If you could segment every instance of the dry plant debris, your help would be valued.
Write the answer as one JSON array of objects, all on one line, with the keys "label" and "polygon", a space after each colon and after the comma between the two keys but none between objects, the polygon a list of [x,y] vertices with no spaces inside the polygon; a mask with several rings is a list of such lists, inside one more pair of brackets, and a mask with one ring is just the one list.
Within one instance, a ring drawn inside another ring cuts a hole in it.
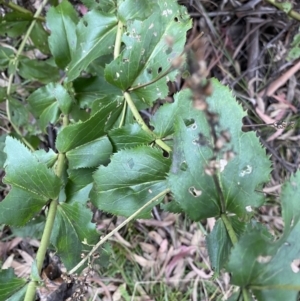
[{"label": "dry plant debris", "polygon": [[[276,234],[282,231],[283,226],[276,197],[279,192],[283,179],[299,168],[300,132],[300,123],[299,114],[300,110],[299,61],[288,61],[287,57],[293,37],[299,30],[299,21],[289,18],[284,12],[262,0],[206,1],[179,1],[187,6],[194,21],[194,25],[189,37],[190,42],[201,32],[205,33],[193,47],[193,51],[188,58],[197,64],[204,78],[215,77],[231,87],[238,99],[248,110],[250,117],[245,120],[245,129],[256,130],[273,159],[273,170],[271,182],[263,191],[270,196],[270,206],[265,206],[260,209],[262,221]],[[152,295],[154,287],[160,284],[183,294],[190,288],[191,300],[226,300],[234,289],[229,283],[229,275],[223,274],[220,281],[211,282],[214,273],[211,269],[205,244],[205,233],[213,228],[214,218],[202,223],[190,223],[184,217],[168,213],[162,213],[155,209],[151,220],[138,220],[111,239],[115,261],[124,270],[118,273],[114,271],[113,276],[97,269],[97,265],[92,267],[94,272],[87,275],[84,284],[92,300],[159,300]],[[18,237],[10,238],[10,230],[4,227],[0,231],[0,256],[4,268],[14,267],[16,275],[22,277],[30,275],[30,269],[36,249],[39,245],[38,241]],[[77,280],[71,279],[70,283],[60,276],[52,280],[44,272],[43,276],[44,286],[39,290],[41,300],[55,301],[78,292],[77,298],[73,294],[72,300],[79,299],[83,291],[74,289],[63,297],[51,297],[50,291],[64,294]],[[110,231],[122,221],[121,217],[114,221],[110,218],[102,219],[97,222],[99,231]],[[172,86],[173,93],[188,84],[188,80],[179,79]],[[38,5],[38,1],[25,1],[19,4],[31,11]],[[273,128],[271,124],[283,122],[294,122],[294,127]],[[211,93],[209,84],[203,86],[203,94]],[[294,0],[294,11],[300,12],[300,3]],[[159,103],[149,112],[145,110],[144,115],[152,115]],[[201,107],[203,95],[198,95],[197,104]],[[5,85],[6,78],[2,73],[0,85]],[[84,5],[76,4],[81,13],[84,13]],[[128,284],[126,276],[131,278]],[[264,126],[254,127],[260,123]],[[62,289],[61,285],[69,286]],[[38,54],[28,53],[28,56]],[[122,263],[122,257],[127,259]]]}]

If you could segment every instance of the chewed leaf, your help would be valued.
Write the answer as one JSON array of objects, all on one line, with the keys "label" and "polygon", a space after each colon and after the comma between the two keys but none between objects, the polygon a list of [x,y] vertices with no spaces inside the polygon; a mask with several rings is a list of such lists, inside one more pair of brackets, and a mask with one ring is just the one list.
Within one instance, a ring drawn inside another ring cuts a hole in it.
[{"label": "chewed leaf", "polygon": [[[211,127],[206,118],[204,112],[193,109],[190,116],[191,120],[183,119],[180,110],[174,110],[175,128],[175,136],[173,158],[173,162],[169,179],[170,186],[176,200],[192,219],[198,220],[219,215],[224,210],[234,213],[241,217],[247,214],[250,208],[261,206],[265,198],[262,194],[255,191],[269,180],[270,162],[255,133],[245,133],[241,131],[242,119],[245,114],[228,89],[215,80],[212,81],[214,91],[212,96],[207,98],[209,110],[217,114],[218,120],[215,127],[216,135],[227,133],[227,140],[216,158],[213,151],[215,146],[211,131]],[[218,171],[216,176],[221,190],[221,195],[209,170],[214,165]],[[226,158],[222,155],[227,152],[233,153],[233,159]],[[192,106],[190,99],[185,99],[187,106]],[[186,97],[186,93],[180,92],[178,102],[181,96]],[[221,203],[221,199],[224,203],[225,209]]]},{"label": "chewed leaf", "polygon": [[[139,86],[159,79],[161,74],[167,71],[171,67],[173,59],[181,54],[185,41],[185,33],[192,25],[185,9],[175,3],[170,3],[170,0],[165,2],[158,2],[159,6],[155,7],[157,11],[144,21],[135,20],[131,23],[128,23],[127,30],[122,37],[126,47],[119,56],[106,67],[105,74],[107,81],[123,90],[130,88],[135,89],[133,94],[145,103],[150,104],[158,98],[164,98],[167,94],[168,90],[165,77],[146,87],[139,88]],[[169,80],[175,79],[176,71],[169,75]],[[182,33],[179,36],[178,32]]]},{"label": "chewed leaf", "polygon": [[300,225],[299,221],[300,217],[299,205],[300,185],[300,171],[294,176],[283,186],[281,195],[283,210],[283,219],[285,223],[285,228],[282,237],[276,241],[267,237],[261,229],[254,229],[250,227],[246,233],[234,248],[230,256],[230,260],[228,266],[228,271],[232,273],[232,284],[250,288],[258,300],[296,300],[300,286],[300,275],[298,265],[300,257],[300,245],[299,241]]},{"label": "chewed leaf", "polygon": [[[131,215],[146,203],[167,188],[166,175],[170,166],[170,159],[164,158],[161,151],[147,146],[141,146],[136,148],[123,150],[117,153],[111,158],[111,162],[107,167],[101,166],[94,174],[94,186],[91,195],[91,201],[97,208],[113,214],[127,216]],[[152,207],[138,217],[142,218],[149,217],[149,213]]]}]

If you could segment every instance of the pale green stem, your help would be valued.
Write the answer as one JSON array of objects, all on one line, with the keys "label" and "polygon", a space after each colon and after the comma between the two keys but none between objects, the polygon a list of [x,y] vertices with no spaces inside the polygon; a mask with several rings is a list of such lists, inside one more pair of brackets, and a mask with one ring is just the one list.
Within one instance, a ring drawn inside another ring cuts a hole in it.
[{"label": "pale green stem", "polygon": [[119,125],[119,129],[120,128],[123,126],[125,119],[127,106],[127,102],[125,101],[124,101],[122,113],[121,118]]},{"label": "pale green stem", "polygon": [[39,16],[35,17],[33,16],[32,12],[12,2],[8,2],[4,0],[1,0],[0,3],[10,8],[15,11],[17,11],[21,13],[27,14],[40,21],[44,22],[45,20],[45,18]]},{"label": "pale green stem", "polygon": [[[57,208],[58,204],[58,200],[51,200],[48,212],[46,222],[41,241],[36,257],[37,271],[40,276],[41,272],[45,256],[48,248],[53,227],[56,215]],[[27,289],[24,301],[31,301],[35,300],[36,289],[38,284],[38,281],[31,280],[27,288]],[[60,178],[63,174],[65,159],[65,154],[61,153],[58,154],[57,165],[55,171],[56,175]],[[63,127],[68,124],[68,115],[64,115],[63,120]]]},{"label": "pale green stem", "polygon": [[229,236],[232,243],[234,246],[238,241],[238,240],[234,230],[227,216],[225,215],[227,214],[221,214],[221,218],[224,224]]},{"label": "pale green stem", "polygon": [[165,189],[165,190],[158,194],[139,209],[132,215],[129,217],[117,227],[113,230],[107,235],[98,242],[89,253],[85,257],[82,261],[77,264],[73,269],[68,272],[69,274],[73,274],[75,272],[93,255],[103,243],[104,243],[117,232],[123,227],[128,224],[131,220],[135,219],[141,212],[161,197],[170,192],[170,189]]},{"label": "pale green stem", "polygon": [[[48,0],[44,0],[34,15],[34,19],[27,30],[25,35],[23,38],[19,48],[18,49],[15,57],[12,62],[13,66],[13,72],[10,74],[8,82],[7,91],[7,95],[9,96],[11,92],[11,88],[13,80],[15,73],[17,70],[19,61],[19,57],[23,50],[25,46],[31,32],[37,21],[36,19],[38,18],[42,11]],[[24,143],[32,150],[34,150],[34,149],[28,141],[24,138],[22,134],[18,128],[13,122],[11,117],[10,106],[8,98],[7,97],[6,104],[6,108],[8,120],[9,120],[12,126],[16,132],[21,138]]]},{"label": "pale green stem", "polygon": [[155,140],[156,144],[158,145],[167,152],[170,153],[172,150],[169,146],[160,139],[156,139],[156,137],[154,133],[148,127],[139,113],[135,105],[132,100],[130,95],[128,92],[124,92],[124,96],[126,101],[132,112],[137,122],[145,132],[149,133]]},{"label": "pale green stem", "polygon": [[[230,222],[228,218],[225,213],[223,214],[221,214],[221,218],[224,224],[229,236],[231,241],[233,245],[236,245],[238,243],[238,239],[234,230],[231,223]],[[246,288],[242,288],[243,299],[244,301],[248,301],[249,300],[248,295],[247,289]]]},{"label": "pale green stem", "polygon": [[118,22],[117,31],[115,43],[114,50],[114,59],[115,59],[119,56],[121,47],[121,43],[123,30],[123,23],[120,21]]}]

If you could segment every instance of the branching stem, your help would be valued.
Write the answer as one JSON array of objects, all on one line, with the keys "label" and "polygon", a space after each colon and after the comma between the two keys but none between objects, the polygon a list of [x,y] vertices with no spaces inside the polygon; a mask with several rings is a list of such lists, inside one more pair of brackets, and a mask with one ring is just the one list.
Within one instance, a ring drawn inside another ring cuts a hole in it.
[{"label": "branching stem", "polygon": [[26,14],[30,15],[33,18],[40,21],[45,22],[45,18],[44,18],[40,16],[33,16],[32,12],[31,11],[24,8],[10,1],[8,2],[4,0],[0,0],[0,3],[7,7],[8,7],[15,11]]},{"label": "branching stem", "polygon": [[285,6],[286,2],[281,2],[283,3],[278,2],[275,0],[266,0],[267,2],[276,7],[280,10],[287,13],[288,16],[298,21],[300,21],[300,14],[294,10],[292,9],[287,12],[286,11],[284,7],[284,4]]},{"label": "branching stem", "polygon": [[17,70],[19,62],[19,57],[21,54],[25,46],[30,34],[34,27],[37,21],[37,19],[40,15],[42,11],[48,0],[44,0],[34,15],[34,19],[27,30],[25,35],[18,49],[15,57],[12,62],[13,72],[10,74],[8,82],[7,91],[6,109],[7,113],[7,117],[15,131],[20,137],[25,144],[32,150],[34,150],[34,149],[31,144],[27,141],[18,128],[13,122],[11,116],[9,97],[8,97],[10,94],[14,76]]},{"label": "branching stem", "polygon": [[[41,241],[40,246],[37,252],[36,261],[37,271],[40,276],[47,249],[49,245],[50,239],[55,219],[58,203],[58,199],[54,200],[51,200],[48,212],[45,226]],[[37,281],[31,280],[28,286],[25,297],[24,301],[31,301],[35,300],[36,288],[38,284]],[[62,176],[65,164],[65,154],[59,153],[57,161],[57,165],[55,171],[56,175],[60,178]],[[63,116],[63,126],[66,126],[68,123],[68,115]]]},{"label": "branching stem", "polygon": [[97,251],[99,247],[111,237],[123,227],[128,224],[131,220],[135,219],[141,212],[153,203],[155,202],[161,197],[170,192],[170,189],[166,189],[160,193],[153,198],[149,201],[143,206],[139,209],[113,230],[98,242],[89,253],[89,254],[85,256],[82,261],[77,264],[73,269],[67,273],[72,274],[78,270],[93,254]]},{"label": "branching stem", "polygon": [[137,109],[131,98],[130,94],[128,92],[124,92],[124,96],[126,101],[134,116],[137,122],[141,127],[144,131],[151,135],[155,140],[155,143],[158,145],[167,152],[170,153],[172,150],[167,144],[160,139],[157,139],[154,133],[152,132],[144,121]]}]

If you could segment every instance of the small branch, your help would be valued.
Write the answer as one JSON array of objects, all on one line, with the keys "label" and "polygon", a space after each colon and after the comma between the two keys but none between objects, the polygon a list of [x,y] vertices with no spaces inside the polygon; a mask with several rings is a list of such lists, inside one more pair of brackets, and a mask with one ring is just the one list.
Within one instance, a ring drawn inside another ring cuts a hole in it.
[{"label": "small branch", "polygon": [[169,192],[170,192],[170,189],[166,189],[160,193],[153,198],[149,201],[132,215],[129,217],[117,227],[107,235],[98,242],[84,259],[71,270],[67,273],[72,274],[78,270],[92,255],[96,252],[99,247],[111,237],[123,227],[126,225],[137,216],[145,209],[150,205]]},{"label": "small branch", "polygon": [[45,22],[45,18],[41,17],[42,16],[37,16],[35,17],[30,10],[28,10],[12,2],[8,2],[4,0],[0,0],[0,3],[7,7],[8,7],[15,11],[26,14],[30,15],[32,18],[38,20],[42,22]]},{"label": "small branch", "polygon": [[[276,0],[267,0],[265,1],[276,7],[280,10],[284,12],[286,12],[284,8],[284,3],[280,3],[275,1]],[[294,10],[292,8],[291,10],[287,12],[287,15],[292,18],[298,21],[300,21],[300,14]]]},{"label": "small branch", "polygon": [[148,86],[156,82],[162,78],[166,76],[171,72],[177,69],[171,65],[167,70],[168,71],[166,71],[156,78],[146,83],[133,87],[129,88],[128,91],[131,92],[138,89]]},{"label": "small branch", "polygon": [[167,152],[170,153],[172,150],[167,144],[160,139],[157,139],[155,135],[149,128],[146,124],[141,116],[138,111],[135,105],[132,100],[130,95],[128,92],[124,92],[124,96],[126,101],[132,112],[137,122],[141,127],[144,131],[151,135],[155,140],[156,144],[158,145]]}]

